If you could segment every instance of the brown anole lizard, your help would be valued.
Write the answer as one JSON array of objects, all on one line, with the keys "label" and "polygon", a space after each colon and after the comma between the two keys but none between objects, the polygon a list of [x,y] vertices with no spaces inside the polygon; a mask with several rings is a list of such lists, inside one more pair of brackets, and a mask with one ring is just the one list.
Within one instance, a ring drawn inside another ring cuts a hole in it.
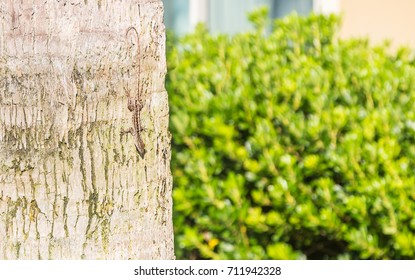
[{"label": "brown anole lizard", "polygon": [[132,120],[133,124],[131,128],[127,131],[122,133],[131,133],[134,139],[136,148],[140,156],[143,158],[145,153],[145,145],[142,139],[140,134],[142,130],[140,114],[143,107],[143,104],[141,98],[141,89],[140,76],[141,72],[140,49],[140,40],[138,32],[135,27],[132,26],[127,29],[126,34],[126,38],[128,34],[132,29],[136,33],[138,45],[137,46],[137,66],[138,74],[137,81],[138,79],[137,86],[137,93],[135,96],[131,97],[129,90],[126,90],[127,95],[128,99],[128,109],[133,113]]}]

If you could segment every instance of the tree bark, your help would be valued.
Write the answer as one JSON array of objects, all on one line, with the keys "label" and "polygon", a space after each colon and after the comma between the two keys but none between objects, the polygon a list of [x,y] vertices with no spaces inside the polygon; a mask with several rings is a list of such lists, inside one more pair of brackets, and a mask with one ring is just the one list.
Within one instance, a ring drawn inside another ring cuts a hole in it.
[{"label": "tree bark", "polygon": [[[168,130],[168,97],[164,87],[166,69],[165,52],[165,32],[163,22],[163,8],[160,0],[73,0],[69,1],[43,0],[22,1],[4,0],[0,3],[0,238],[0,259],[173,259],[172,198],[172,181],[170,169],[170,134]],[[143,158],[136,152],[133,136],[121,133],[133,125],[132,114],[127,108],[126,88],[132,95],[137,94],[138,80],[142,86],[141,94],[144,107],[141,112],[142,137],[147,149]],[[125,32],[131,26],[135,26],[140,36],[140,44],[131,33],[126,39]]]}]

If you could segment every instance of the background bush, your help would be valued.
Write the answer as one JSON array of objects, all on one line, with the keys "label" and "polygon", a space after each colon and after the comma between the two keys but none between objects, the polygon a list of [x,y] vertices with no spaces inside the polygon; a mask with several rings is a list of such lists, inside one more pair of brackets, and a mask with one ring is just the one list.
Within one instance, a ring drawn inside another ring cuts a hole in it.
[{"label": "background bush", "polygon": [[192,34],[168,44],[168,59],[169,71],[167,82],[171,107],[171,130],[173,134],[174,218],[177,258],[236,259],[361,259],[399,259],[415,257],[415,113],[414,109],[415,87],[414,61],[409,51],[404,49],[392,52],[386,46],[370,47],[366,40],[339,40],[336,36],[339,23],[337,18],[313,15],[303,18],[294,15],[275,22],[272,28],[267,24],[266,10],[262,8],[249,16],[256,30],[232,36],[225,35],[211,36],[202,25]]}]

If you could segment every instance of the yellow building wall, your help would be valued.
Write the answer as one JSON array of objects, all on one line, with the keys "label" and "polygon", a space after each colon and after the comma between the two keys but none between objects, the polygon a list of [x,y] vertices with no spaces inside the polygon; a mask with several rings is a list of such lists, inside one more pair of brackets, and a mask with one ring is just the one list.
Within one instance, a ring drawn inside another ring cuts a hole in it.
[{"label": "yellow building wall", "polygon": [[392,44],[395,48],[400,45],[407,45],[415,49],[415,0],[340,0],[340,9],[343,19],[343,25],[341,31],[341,37],[356,37],[369,36],[372,43],[379,43],[386,39],[392,40]]}]

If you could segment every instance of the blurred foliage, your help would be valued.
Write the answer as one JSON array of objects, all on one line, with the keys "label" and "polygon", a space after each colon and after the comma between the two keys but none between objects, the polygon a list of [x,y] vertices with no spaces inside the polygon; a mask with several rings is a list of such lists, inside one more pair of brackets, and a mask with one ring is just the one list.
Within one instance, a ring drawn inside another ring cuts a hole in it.
[{"label": "blurred foliage", "polygon": [[415,111],[413,107],[415,95],[415,69],[412,54],[404,48],[392,53],[386,45],[370,47],[367,40],[341,40],[337,38],[338,17],[313,15],[306,17],[290,16],[274,22],[271,29],[266,19],[266,9],[259,9],[249,16],[256,30],[231,36],[222,34],[213,37],[202,24],[191,34],[168,43],[168,67],[167,85],[171,108],[171,130],[173,134],[174,217],[176,254],[179,259],[398,259],[415,258]]}]

